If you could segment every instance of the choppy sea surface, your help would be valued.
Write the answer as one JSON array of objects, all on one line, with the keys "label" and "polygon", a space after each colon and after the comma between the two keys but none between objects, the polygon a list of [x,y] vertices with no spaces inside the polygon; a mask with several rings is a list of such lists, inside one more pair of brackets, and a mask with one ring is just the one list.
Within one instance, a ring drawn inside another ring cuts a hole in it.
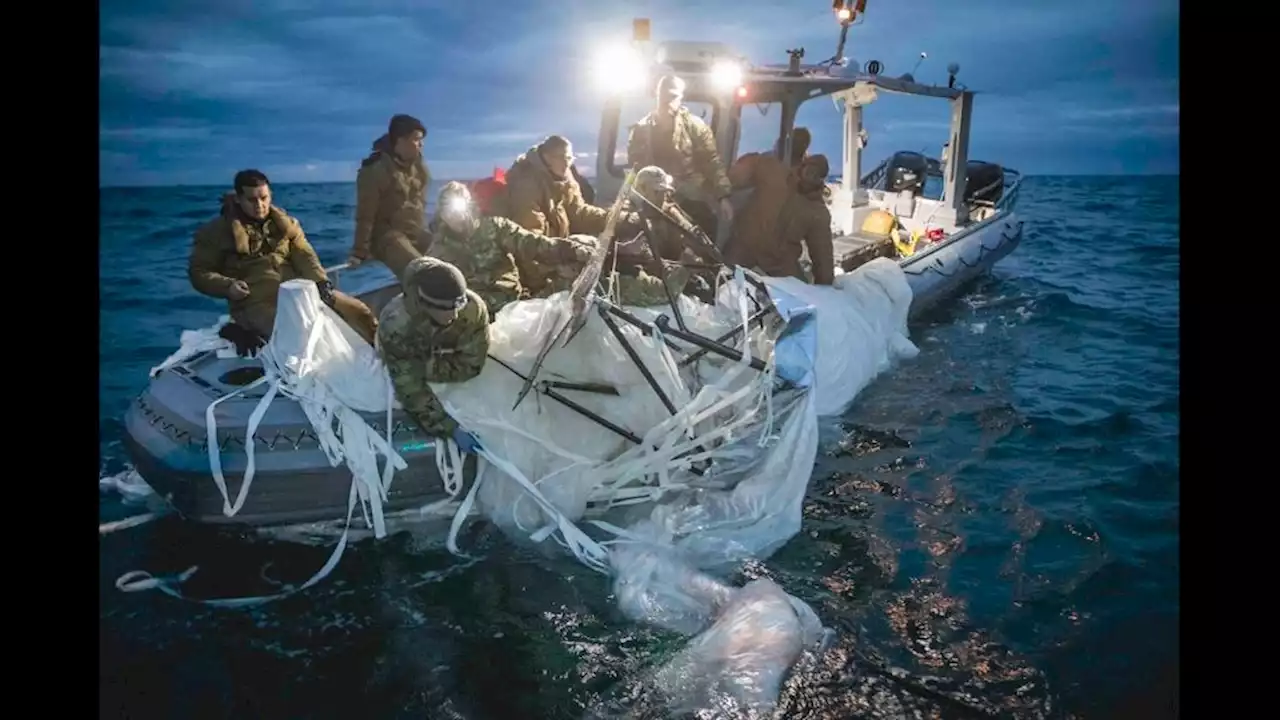
[{"label": "choppy sea surface", "polygon": [[[802,533],[769,560],[745,569],[741,578],[768,576],[811,605],[841,639],[820,662],[797,670],[782,693],[783,714],[790,718],[1004,717],[1161,718],[1175,714],[1179,655],[1179,194],[1178,177],[1028,177],[1018,207],[1028,226],[1023,244],[975,287],[911,328],[921,354],[879,377],[858,397],[813,471]],[[180,571],[199,560],[207,593],[239,596],[270,591],[266,576],[301,582],[323,563],[331,550],[195,530],[164,520],[100,536],[101,717],[370,718],[574,718],[683,646],[684,638],[622,620],[601,577],[586,569],[534,560],[481,526],[464,539],[485,558],[471,565],[404,535],[355,545],[330,577],[302,594],[250,610],[216,610],[153,593],[120,593],[114,579],[132,569]],[[122,416],[152,367],[176,349],[180,331],[212,324],[222,308],[188,287],[184,266],[192,230],[216,213],[222,188],[102,189],[101,194],[100,518],[103,523],[142,512],[108,482],[130,470],[121,444]],[[352,185],[276,186],[276,202],[299,218],[326,265],[343,261],[351,238]]]}]

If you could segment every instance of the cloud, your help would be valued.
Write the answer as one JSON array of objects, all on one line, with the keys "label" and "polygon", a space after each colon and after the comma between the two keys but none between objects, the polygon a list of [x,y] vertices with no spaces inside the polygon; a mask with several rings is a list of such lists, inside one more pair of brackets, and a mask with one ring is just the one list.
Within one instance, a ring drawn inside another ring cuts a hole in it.
[{"label": "cloud", "polygon": [[[409,111],[428,125],[428,159],[436,176],[483,174],[510,161],[547,133],[565,134],[582,151],[595,153],[601,100],[588,81],[592,53],[601,46],[626,40],[634,10],[596,0],[540,0],[496,6],[438,0],[260,0],[229,0],[216,7],[168,0],[109,1],[100,8],[100,183],[223,182],[240,167],[260,167],[273,176],[348,181],[391,115]],[[851,29],[847,54],[862,62],[878,58],[892,75],[909,70],[922,50],[930,55],[916,74],[935,80],[952,59],[961,63],[961,80],[979,91],[974,145],[1020,152],[1024,136],[1040,133],[1052,147],[1070,136],[1150,132],[1176,162],[1178,6],[1173,0],[1138,0],[1117,5],[1107,0],[1055,0],[1011,5],[1005,0],[977,0],[946,4],[918,1],[874,5],[864,22]],[[776,3],[649,0],[643,12],[653,19],[654,40],[708,38],[727,42],[757,62],[784,63],[787,47],[806,47],[806,63],[822,59],[834,52],[837,31],[825,4],[803,10]],[[881,100],[867,112],[875,149],[912,148],[945,132],[946,108],[892,100]],[[840,122],[829,103],[802,107],[801,120],[812,124],[816,146],[828,153]],[[743,145],[771,145],[778,118],[751,112]],[[1052,167],[1024,151],[1033,166]],[[1049,146],[1045,159],[1062,154]]]}]

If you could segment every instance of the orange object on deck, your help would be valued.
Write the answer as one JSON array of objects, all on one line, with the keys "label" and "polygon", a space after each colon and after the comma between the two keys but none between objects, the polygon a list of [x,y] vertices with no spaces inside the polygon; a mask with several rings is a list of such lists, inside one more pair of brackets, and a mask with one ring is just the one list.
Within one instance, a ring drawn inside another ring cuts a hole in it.
[{"label": "orange object on deck", "polygon": [[483,215],[491,215],[494,209],[494,205],[500,193],[504,192],[506,186],[505,171],[500,168],[495,168],[492,176],[473,182],[470,188],[474,202]]}]

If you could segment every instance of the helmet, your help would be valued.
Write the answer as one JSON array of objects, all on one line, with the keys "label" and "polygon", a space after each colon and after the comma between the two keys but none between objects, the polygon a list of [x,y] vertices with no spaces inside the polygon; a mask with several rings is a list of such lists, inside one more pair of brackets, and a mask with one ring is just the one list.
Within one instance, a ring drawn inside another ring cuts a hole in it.
[{"label": "helmet", "polygon": [[673,177],[657,166],[648,166],[637,172],[633,188],[632,190],[652,203],[661,207],[670,193],[674,192]]},{"label": "helmet", "polygon": [[444,185],[439,194],[437,204],[437,211],[442,221],[451,229],[460,233],[469,233],[474,230],[474,226],[477,216],[476,208],[469,190],[465,184],[457,181],[450,181]]}]

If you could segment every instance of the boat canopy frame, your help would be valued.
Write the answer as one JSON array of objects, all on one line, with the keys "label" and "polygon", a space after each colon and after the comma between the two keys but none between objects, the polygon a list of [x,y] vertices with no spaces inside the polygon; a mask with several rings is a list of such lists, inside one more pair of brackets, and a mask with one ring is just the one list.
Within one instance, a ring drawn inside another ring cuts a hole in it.
[{"label": "boat canopy frame", "polygon": [[[686,83],[685,100],[709,104],[713,110],[710,125],[716,140],[717,150],[727,168],[738,156],[743,106],[781,106],[777,139],[781,141],[783,162],[791,157],[791,135],[800,106],[816,98],[829,97],[842,109],[843,119],[840,200],[856,207],[869,203],[862,168],[863,108],[876,100],[879,92],[944,100],[952,106],[947,141],[948,151],[943,173],[945,206],[937,217],[958,226],[969,223],[969,209],[965,198],[974,90],[955,86],[954,75],[946,86],[916,82],[910,75],[892,77],[859,69],[855,60],[847,67],[830,61],[813,65],[800,65],[803,49],[790,51],[792,62],[787,65],[746,66],[740,86],[741,92],[716,86],[711,59],[697,62],[651,62],[647,69],[648,80],[663,74],[678,74]],[[596,187],[598,198],[607,199],[615,196],[628,165],[616,163],[623,101],[651,95],[653,83],[642,83],[634,93],[613,93],[604,103],[598,141]],[[666,55],[668,42],[657,46],[654,56]],[[841,228],[846,235],[854,229]],[[866,66],[879,66],[874,60]]]}]

